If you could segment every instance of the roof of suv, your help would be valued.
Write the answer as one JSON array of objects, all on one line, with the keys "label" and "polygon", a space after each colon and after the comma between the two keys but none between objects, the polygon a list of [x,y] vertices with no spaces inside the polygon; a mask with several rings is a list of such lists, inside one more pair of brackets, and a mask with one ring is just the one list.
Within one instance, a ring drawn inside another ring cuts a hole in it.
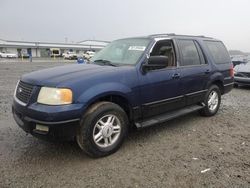
[{"label": "roof of suv", "polygon": [[159,38],[192,38],[201,39],[205,40],[203,39],[214,40],[218,40],[213,38],[200,35],[201,36],[186,35],[180,35],[172,33],[166,34],[162,33],[164,34],[155,34],[147,36],[147,38],[152,38],[150,39]]}]

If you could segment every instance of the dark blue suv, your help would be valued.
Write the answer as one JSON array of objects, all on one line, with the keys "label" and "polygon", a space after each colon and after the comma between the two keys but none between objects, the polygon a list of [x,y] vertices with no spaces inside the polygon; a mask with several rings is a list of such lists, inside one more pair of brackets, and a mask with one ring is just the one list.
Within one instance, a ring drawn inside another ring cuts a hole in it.
[{"label": "dark blue suv", "polygon": [[121,146],[130,126],[142,128],[154,125],[196,111],[205,116],[211,116],[217,113],[221,100],[221,96],[232,89],[234,77],[232,64],[228,52],[221,41],[211,38],[200,36],[190,36],[170,34],[159,34],[145,37],[129,38],[114,41],[94,56],[89,64],[77,64],[57,67],[30,73],[22,76],[18,82],[14,96],[13,107],[12,107],[14,118],[21,128],[32,135],[49,140],[76,139],[81,149],[91,156],[98,157],[108,155],[114,152]]}]

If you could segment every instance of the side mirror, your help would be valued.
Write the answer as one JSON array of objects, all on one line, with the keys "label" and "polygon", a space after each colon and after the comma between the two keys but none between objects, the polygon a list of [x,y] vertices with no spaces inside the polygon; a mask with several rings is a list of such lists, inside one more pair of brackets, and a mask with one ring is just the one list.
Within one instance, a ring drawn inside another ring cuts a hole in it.
[{"label": "side mirror", "polygon": [[150,56],[148,59],[147,63],[142,66],[144,67],[142,67],[144,72],[150,70],[160,69],[164,68],[168,66],[168,57],[166,56]]}]

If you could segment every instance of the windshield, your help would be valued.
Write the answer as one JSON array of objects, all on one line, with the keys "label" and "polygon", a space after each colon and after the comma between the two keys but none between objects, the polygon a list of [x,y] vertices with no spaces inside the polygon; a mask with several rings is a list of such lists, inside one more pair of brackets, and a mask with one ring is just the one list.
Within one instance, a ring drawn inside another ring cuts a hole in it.
[{"label": "windshield", "polygon": [[125,39],[117,40],[112,42],[94,56],[91,60],[94,64],[101,61],[110,62],[113,64],[118,65],[135,65],[141,56],[144,52],[150,41],[149,39],[137,38],[133,38],[135,39]]}]

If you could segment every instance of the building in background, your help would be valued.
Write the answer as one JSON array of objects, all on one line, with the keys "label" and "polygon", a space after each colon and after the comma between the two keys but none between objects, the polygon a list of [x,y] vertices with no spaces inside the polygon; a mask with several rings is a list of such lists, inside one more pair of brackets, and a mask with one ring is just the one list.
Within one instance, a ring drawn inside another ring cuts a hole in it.
[{"label": "building in background", "polygon": [[59,56],[66,52],[71,51],[69,52],[74,52],[77,54],[82,54],[87,51],[95,51],[95,52],[100,50],[108,44],[109,42],[105,41],[91,40],[82,41],[77,43],[62,43],[40,42],[18,41],[5,40],[1,39],[0,40],[0,52],[8,52],[19,55],[18,56],[18,57],[22,57],[24,55],[32,55],[32,57],[48,57]]}]

